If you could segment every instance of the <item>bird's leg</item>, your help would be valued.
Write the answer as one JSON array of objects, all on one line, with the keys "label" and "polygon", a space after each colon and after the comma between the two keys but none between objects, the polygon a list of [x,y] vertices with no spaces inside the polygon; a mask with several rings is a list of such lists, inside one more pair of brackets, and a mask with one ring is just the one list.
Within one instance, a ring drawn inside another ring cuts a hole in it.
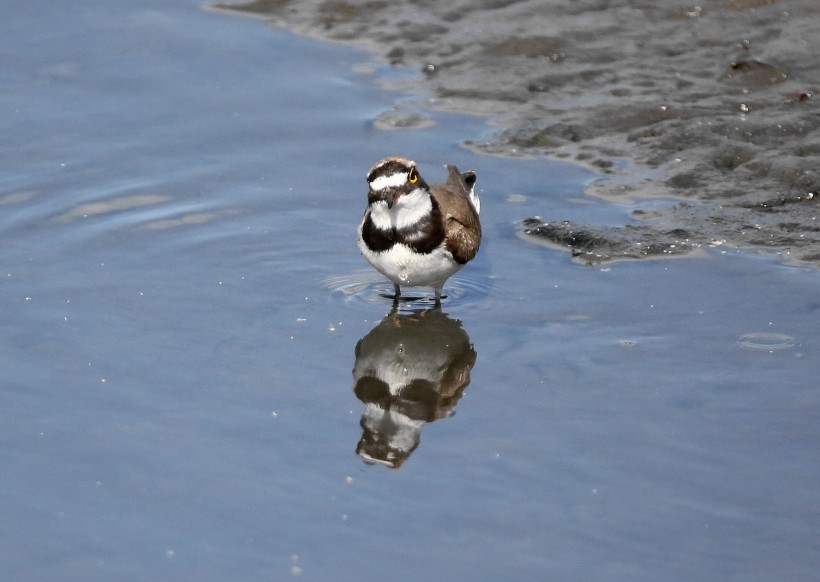
[{"label": "bird's leg", "polygon": [[435,289],[435,308],[440,308],[441,306],[441,300],[442,290],[440,289]]},{"label": "bird's leg", "polygon": [[398,305],[400,296],[400,287],[399,285],[394,283],[394,305]]}]

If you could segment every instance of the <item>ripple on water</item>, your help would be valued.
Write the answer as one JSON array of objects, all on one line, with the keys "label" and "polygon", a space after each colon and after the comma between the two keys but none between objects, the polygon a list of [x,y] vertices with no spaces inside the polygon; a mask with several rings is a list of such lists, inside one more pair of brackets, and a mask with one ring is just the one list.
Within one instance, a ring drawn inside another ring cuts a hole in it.
[{"label": "ripple on water", "polygon": [[738,336],[737,341],[740,346],[747,349],[758,350],[765,350],[770,352],[779,351],[795,347],[797,343],[796,339],[792,336],[786,334],[766,332],[750,332]]},{"label": "ripple on water", "polygon": [[[346,275],[342,275],[326,278],[323,282],[324,287],[330,290],[332,298],[351,304],[372,304],[389,305],[393,298],[393,286],[389,281],[377,273],[365,272],[357,272]],[[444,303],[454,303],[463,304],[472,302],[489,294],[491,283],[462,276],[449,278],[444,287],[442,297]],[[403,304],[426,308],[434,305],[434,293],[432,288],[403,288],[401,300]]]}]

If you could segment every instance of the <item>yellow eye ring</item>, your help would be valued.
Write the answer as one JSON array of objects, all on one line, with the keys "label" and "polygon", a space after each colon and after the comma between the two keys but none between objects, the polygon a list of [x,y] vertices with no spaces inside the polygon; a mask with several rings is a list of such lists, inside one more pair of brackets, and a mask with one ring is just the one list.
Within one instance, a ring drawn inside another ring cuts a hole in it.
[{"label": "yellow eye ring", "polygon": [[418,176],[416,172],[415,168],[411,168],[411,169],[408,176],[408,180],[411,184],[415,184],[418,180]]}]

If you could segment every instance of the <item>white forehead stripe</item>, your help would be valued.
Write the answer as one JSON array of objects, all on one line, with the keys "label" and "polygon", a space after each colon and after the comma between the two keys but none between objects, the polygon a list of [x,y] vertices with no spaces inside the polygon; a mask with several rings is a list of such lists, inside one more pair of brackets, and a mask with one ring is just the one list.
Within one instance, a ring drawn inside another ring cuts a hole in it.
[{"label": "white forehead stripe", "polygon": [[409,173],[405,172],[400,172],[385,176],[381,176],[373,180],[370,184],[371,188],[375,191],[381,190],[387,188],[400,186],[406,183],[408,179]]}]

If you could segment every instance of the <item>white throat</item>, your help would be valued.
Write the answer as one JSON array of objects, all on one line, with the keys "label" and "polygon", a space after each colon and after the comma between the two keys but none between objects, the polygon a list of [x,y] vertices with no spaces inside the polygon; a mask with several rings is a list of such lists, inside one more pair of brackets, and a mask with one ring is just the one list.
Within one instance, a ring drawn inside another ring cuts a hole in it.
[{"label": "white throat", "polygon": [[371,218],[375,226],[382,230],[401,229],[413,226],[432,211],[432,203],[429,193],[426,189],[417,188],[408,194],[400,196],[392,208],[388,209],[386,202],[380,201],[371,206]]}]

